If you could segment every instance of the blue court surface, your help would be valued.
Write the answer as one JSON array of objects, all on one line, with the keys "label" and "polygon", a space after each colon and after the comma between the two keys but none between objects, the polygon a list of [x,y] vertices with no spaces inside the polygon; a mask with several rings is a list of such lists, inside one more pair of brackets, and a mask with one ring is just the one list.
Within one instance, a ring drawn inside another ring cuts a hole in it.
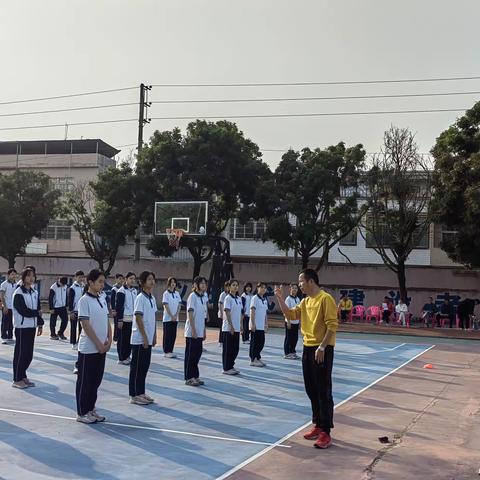
[{"label": "blue court surface", "polygon": [[[97,405],[99,412],[107,416],[107,423],[88,426],[75,422],[75,376],[72,369],[76,354],[67,343],[53,342],[43,336],[37,340],[34,359],[28,375],[38,386],[24,391],[10,388],[13,346],[0,345],[0,478],[5,479],[157,479],[194,480],[226,478],[231,471],[250,459],[272,448],[290,448],[282,443],[288,435],[310,421],[310,406],[304,390],[300,361],[283,360],[283,335],[279,332],[268,334],[263,358],[268,364],[267,368],[249,367],[247,357],[247,347],[242,345],[236,367],[241,370],[241,376],[229,377],[222,374],[220,350],[216,344],[207,344],[200,365],[200,372],[207,385],[199,388],[185,386],[183,380],[183,348],[177,348],[178,359],[164,359],[160,349],[156,349],[147,381],[147,392],[156,399],[156,404],[145,407],[128,404],[128,367],[117,365],[115,351],[109,354]],[[337,405],[375,383],[428,349],[429,345],[372,340],[364,338],[338,338],[335,354],[334,395]]]}]

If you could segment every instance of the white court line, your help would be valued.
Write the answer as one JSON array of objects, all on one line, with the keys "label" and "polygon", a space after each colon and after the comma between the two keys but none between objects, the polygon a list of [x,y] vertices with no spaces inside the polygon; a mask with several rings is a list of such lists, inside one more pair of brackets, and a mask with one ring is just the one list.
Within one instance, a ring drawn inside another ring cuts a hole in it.
[{"label": "white court line", "polygon": [[[182,431],[154,427],[108,422],[102,422],[97,425],[107,425],[128,428],[161,432],[166,433],[205,438],[215,440],[227,441],[234,442],[267,446],[272,448],[276,447],[291,448],[291,446],[282,445],[278,445],[270,443],[229,437],[225,437]],[[76,417],[71,417],[35,412],[10,409],[4,408],[0,408],[0,412],[5,412],[52,418],[76,421]]]},{"label": "white court line", "polygon": [[408,344],[402,343],[392,348],[386,349],[382,349],[370,352],[368,352],[358,353],[347,350],[336,349],[336,352],[338,352],[351,355],[369,355],[386,352],[392,351],[397,349]]},{"label": "white court line", "polygon": [[[244,467],[273,449],[279,446],[284,442],[310,425],[311,425],[311,420],[309,422],[289,433],[279,440],[246,460],[240,464],[234,467],[221,476],[216,478],[216,480],[225,480],[234,473],[240,470]],[[429,347],[394,369],[385,375],[376,380],[367,386],[356,392],[347,398],[338,403],[334,408],[335,409],[346,403],[394,373],[402,368],[417,358],[435,347],[435,344]]]}]

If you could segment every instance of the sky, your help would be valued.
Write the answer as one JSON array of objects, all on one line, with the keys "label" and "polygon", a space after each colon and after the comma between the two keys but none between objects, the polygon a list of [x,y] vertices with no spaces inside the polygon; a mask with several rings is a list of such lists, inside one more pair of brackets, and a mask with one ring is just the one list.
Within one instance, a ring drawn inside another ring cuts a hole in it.
[{"label": "sky", "polygon": [[[154,85],[149,95],[149,101],[292,98],[437,93],[463,93],[449,96],[226,103],[153,104],[149,111],[149,117],[213,117],[232,119],[247,136],[258,144],[267,163],[274,168],[287,148],[323,147],[343,141],[348,145],[363,144],[367,152],[377,152],[381,147],[383,132],[393,125],[410,128],[415,134],[421,152],[428,152],[441,132],[454,122],[461,112],[414,113],[370,115],[332,115],[299,117],[233,118],[237,115],[311,114],[470,108],[480,98],[480,94],[462,94],[480,91],[480,79],[430,82],[229,87],[189,87],[160,85],[209,84],[334,82],[465,77],[480,76],[480,36],[478,32],[480,4],[478,0],[278,0],[47,0],[0,0],[1,73],[0,78],[0,140],[58,139],[99,138],[122,150],[121,156],[127,156],[137,142],[138,84]],[[108,93],[43,101],[10,104],[6,102],[128,87],[136,88]],[[184,128],[190,120],[153,120],[145,128],[145,141],[157,129]],[[78,111],[9,116],[14,113],[121,104],[127,105]],[[74,123],[132,119],[127,122],[84,125],[70,125]],[[23,128],[43,125],[61,125],[53,128]]]}]

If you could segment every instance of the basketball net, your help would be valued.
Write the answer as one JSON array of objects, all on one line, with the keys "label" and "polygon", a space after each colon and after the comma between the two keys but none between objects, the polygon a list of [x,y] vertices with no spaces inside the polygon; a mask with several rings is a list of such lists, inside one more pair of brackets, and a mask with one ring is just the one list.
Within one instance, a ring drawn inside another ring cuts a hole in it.
[{"label": "basketball net", "polygon": [[169,245],[177,250],[179,249],[181,238],[182,238],[184,234],[184,230],[182,229],[168,228],[166,230],[166,234],[168,239]]}]

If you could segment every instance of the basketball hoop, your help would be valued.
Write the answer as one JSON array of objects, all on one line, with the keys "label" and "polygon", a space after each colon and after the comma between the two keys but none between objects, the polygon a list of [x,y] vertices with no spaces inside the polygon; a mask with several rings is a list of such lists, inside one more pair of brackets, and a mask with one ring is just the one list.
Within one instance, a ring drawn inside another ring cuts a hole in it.
[{"label": "basketball hoop", "polygon": [[169,245],[177,250],[179,249],[181,239],[185,233],[183,229],[171,228],[166,228],[166,234],[168,239]]}]

